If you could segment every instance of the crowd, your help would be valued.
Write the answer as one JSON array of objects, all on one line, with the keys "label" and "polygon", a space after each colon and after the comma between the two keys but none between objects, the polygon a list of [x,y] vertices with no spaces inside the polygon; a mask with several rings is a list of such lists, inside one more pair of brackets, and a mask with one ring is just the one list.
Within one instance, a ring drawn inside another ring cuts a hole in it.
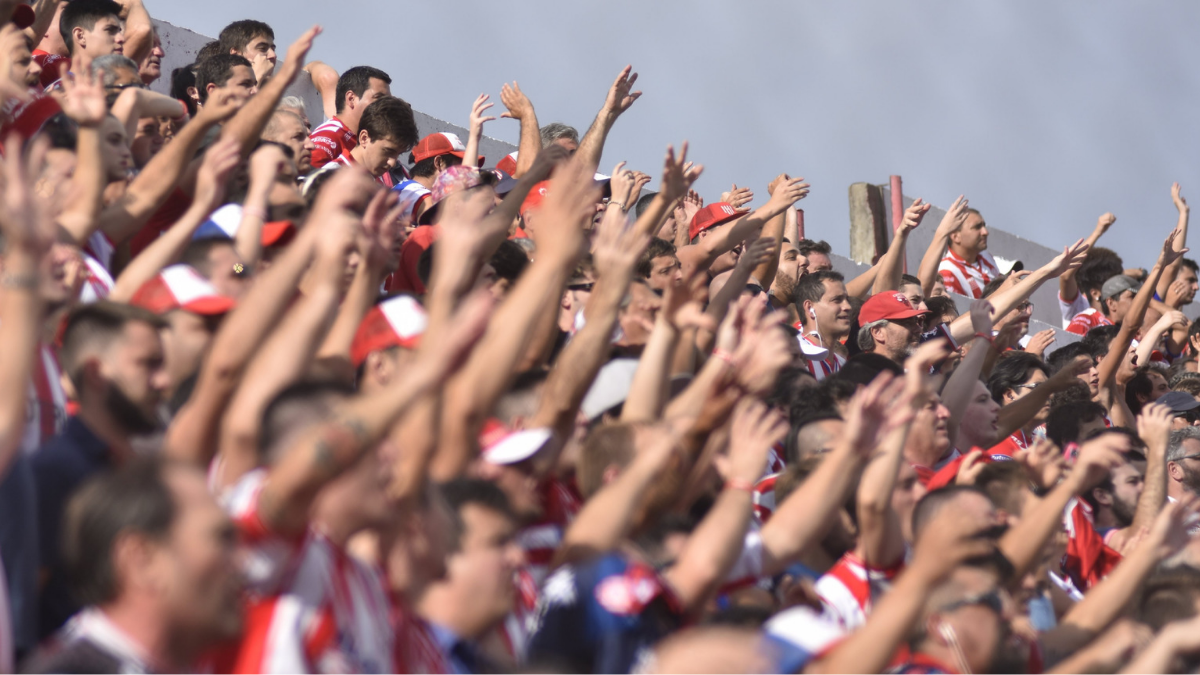
[{"label": "crowd", "polygon": [[[806,238],[798,205],[810,191],[806,180],[784,172],[758,192],[742,185],[706,199],[691,188],[703,170],[683,144],[666,148],[663,166],[598,173],[607,136],[641,94],[629,66],[608,86],[571,83],[602,105],[585,132],[547,118],[515,83],[470,105],[466,141],[451,132],[419,136],[412,109],[386,70],[364,64],[342,72],[305,58],[322,29],[313,27],[278,56],[272,27],[258,20],[233,21],[185,67],[163,73],[163,46],[142,0],[0,2],[0,576],[0,671],[40,672],[1194,672],[1200,664],[1200,330],[1179,311],[1197,294],[1197,264],[1185,257],[1189,208],[1176,184],[1177,224],[1144,230],[1164,244],[1148,270],[1097,244],[1116,220],[1111,214],[1040,269],[1003,269],[989,253],[985,217],[959,196],[940,221],[915,276],[905,273],[906,242],[931,207],[914,200],[878,261],[854,279],[835,271],[830,244]],[[484,127],[499,117],[519,123],[519,151],[487,162],[479,153]],[[1063,326],[1029,335],[1032,294],[1056,283]],[[323,111],[285,94],[304,70],[318,88]],[[1046,233],[1075,241],[1074,226],[1064,222]]]}]

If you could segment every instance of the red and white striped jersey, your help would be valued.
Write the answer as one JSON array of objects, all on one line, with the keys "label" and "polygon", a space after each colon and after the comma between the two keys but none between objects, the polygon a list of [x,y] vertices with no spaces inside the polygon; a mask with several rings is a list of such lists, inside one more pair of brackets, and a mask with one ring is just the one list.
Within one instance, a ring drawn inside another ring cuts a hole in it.
[{"label": "red and white striped jersey", "polygon": [[392,602],[392,613],[396,636],[394,661],[397,668],[396,672],[417,675],[450,674],[451,670],[446,658],[428,624],[417,614],[407,607],[399,599]]},{"label": "red and white striped jersey", "polygon": [[1057,295],[1058,302],[1063,321],[1063,326],[1066,330],[1076,316],[1090,308],[1087,298],[1082,292],[1077,292],[1075,298],[1069,302],[1062,298],[1061,293]]},{"label": "red and white striped jersey", "polygon": [[843,555],[833,567],[816,582],[815,589],[824,604],[826,613],[847,631],[856,629],[864,624],[875,602],[890,589],[892,581],[906,566],[903,558],[886,569],[869,568],[853,551]]},{"label": "red and white striped jersey", "polygon": [[68,400],[61,381],[61,371],[57,357],[53,349],[46,345],[40,343],[35,353],[31,382],[27,390],[26,421],[21,444],[22,451],[28,455],[33,453],[44,443],[61,431],[68,416],[67,408]]},{"label": "red and white striped jersey", "polygon": [[[816,361],[805,359],[804,362],[810,372],[817,381],[822,381],[842,368],[846,362],[845,358],[830,350],[829,355],[825,360]],[[796,338],[807,342],[815,347],[824,348],[824,346],[816,336],[801,333]]]},{"label": "red and white striped jersey", "polygon": [[1000,275],[999,269],[991,255],[985,251],[980,253],[975,262],[970,263],[959,257],[951,250],[947,248],[947,252],[940,262],[938,270],[947,292],[956,293],[978,299],[982,297],[983,291],[987,284]]},{"label": "red and white striped jersey", "polygon": [[293,672],[394,672],[393,658],[395,638],[392,622],[392,606],[380,569],[356,559],[315,529],[292,541],[269,531],[258,515],[258,499],[266,477],[264,469],[246,475],[229,493],[227,507],[250,548],[246,572],[251,591],[246,614],[246,624],[235,661],[234,672],[276,673]]},{"label": "red and white striped jersey", "polygon": [[350,132],[346,125],[335,116],[326,121],[314,129],[310,137],[315,147],[312,153],[311,163],[314,168],[320,168],[329,162],[337,160],[343,153],[347,153],[357,145],[356,135]]},{"label": "red and white striped jersey", "polygon": [[755,485],[752,491],[753,514],[757,522],[761,524],[767,522],[776,508],[775,489],[775,484],[780,474],[776,473],[760,479]]},{"label": "red and white striped jersey", "polygon": [[1093,308],[1089,307],[1072,318],[1066,327],[1066,331],[1081,336],[1086,335],[1088,331],[1095,327],[1113,325],[1111,321],[1101,312]]},{"label": "red and white striped jersey", "polygon": [[1062,562],[1062,566],[1077,588],[1085,592],[1109,574],[1122,559],[1121,554],[1109,547],[1094,527],[1094,519],[1091,507],[1081,499],[1073,498],[1065,509],[1063,520],[1064,528],[1068,536],[1068,543]]},{"label": "red and white striped jersey", "polygon": [[115,282],[108,270],[96,259],[85,253],[83,257],[87,268],[87,277],[79,292],[79,301],[85,304],[92,303],[108,297],[111,292]]}]

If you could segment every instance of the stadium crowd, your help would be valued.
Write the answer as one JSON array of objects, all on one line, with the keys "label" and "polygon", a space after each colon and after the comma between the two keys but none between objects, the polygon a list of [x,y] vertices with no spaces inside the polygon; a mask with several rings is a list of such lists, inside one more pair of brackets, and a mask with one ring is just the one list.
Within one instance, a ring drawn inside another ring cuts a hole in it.
[{"label": "stadium crowd", "polygon": [[[797,206],[811,186],[787,167],[770,184],[702,197],[691,188],[703,171],[684,143],[666,147],[663,166],[598,173],[607,136],[641,94],[629,66],[610,83],[571,83],[600,106],[585,132],[547,118],[515,81],[470,103],[467,135],[418,133],[412,109],[386,70],[366,64],[341,72],[305,57],[322,32],[315,26],[278,54],[274,30],[259,20],[233,21],[185,67],[164,74],[162,44],[142,0],[0,1],[0,251],[0,670],[36,672],[904,672],[1194,672],[1200,664],[1200,329],[1180,312],[1197,294],[1197,264],[1185,257],[1189,208],[1176,184],[1177,224],[1144,230],[1163,245],[1145,270],[1097,244],[1116,219],[1105,213],[1086,239],[1069,223],[1047,232],[1072,243],[1040,269],[1003,270],[989,252],[986,219],[961,196],[946,211],[915,275],[905,274],[906,242],[931,206],[914,200],[878,261],[853,279],[834,271],[829,243],[807,239]],[[1056,283],[1063,326],[1029,335],[1032,293]],[[488,165],[479,150],[485,126],[519,123],[519,150]],[[304,70],[321,95],[321,111],[286,93]]]}]

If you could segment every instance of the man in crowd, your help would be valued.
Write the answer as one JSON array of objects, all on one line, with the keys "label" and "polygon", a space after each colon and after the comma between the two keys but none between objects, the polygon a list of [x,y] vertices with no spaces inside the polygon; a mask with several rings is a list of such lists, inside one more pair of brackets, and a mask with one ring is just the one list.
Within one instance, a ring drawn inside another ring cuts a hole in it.
[{"label": "man in crowd", "polygon": [[899,364],[904,362],[918,342],[923,329],[922,318],[929,312],[914,308],[906,297],[898,292],[887,292],[874,295],[865,303],[859,313],[858,345],[861,351],[879,354]]},{"label": "man in crowd", "polygon": [[981,214],[976,209],[968,209],[965,221],[955,230],[949,234],[948,248],[938,267],[938,271],[947,291],[978,299],[982,297],[984,289],[991,281],[999,276],[1000,272],[991,254],[987,252],[988,232],[986,224]]},{"label": "man in crowd", "polygon": [[241,56],[250,62],[257,82],[263,83],[273,74],[277,61],[274,33],[270,26],[263,22],[254,20],[234,21],[225,27],[218,36],[220,52]]},{"label": "man in crowd", "polygon": [[337,159],[357,145],[361,119],[367,107],[378,98],[391,95],[391,79],[384,71],[368,66],[356,66],[343,73],[337,80],[335,99],[336,114],[324,123],[316,127],[311,134],[314,145],[312,164],[315,169]]}]

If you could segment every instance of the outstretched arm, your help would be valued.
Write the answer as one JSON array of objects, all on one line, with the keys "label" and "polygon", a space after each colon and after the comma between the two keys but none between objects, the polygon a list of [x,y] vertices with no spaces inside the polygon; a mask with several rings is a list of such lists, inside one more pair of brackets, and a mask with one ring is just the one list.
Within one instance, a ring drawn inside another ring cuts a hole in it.
[{"label": "outstretched arm", "polygon": [[1114,549],[1124,553],[1127,543],[1143,531],[1150,529],[1166,501],[1167,483],[1165,454],[1167,450],[1173,417],[1173,413],[1167,406],[1156,403],[1148,403],[1142,410],[1136,420],[1138,435],[1146,444],[1146,464],[1143,488],[1138,500],[1133,520],[1129,526],[1116,531],[1106,543]]},{"label": "outstretched arm", "polygon": [[107,182],[103,167],[102,146],[99,128],[107,114],[105,95],[101,81],[91,73],[90,59],[78,53],[72,61],[72,71],[76,76],[61,79],[64,95],[61,100],[64,114],[77,124],[76,164],[72,182],[73,194],[71,200],[59,214],[58,221],[71,236],[76,244],[83,246],[95,230]]},{"label": "outstretched arm", "polygon": [[690,267],[706,270],[721,255],[731,250],[738,244],[747,239],[760,233],[767,222],[783,213],[788,208],[807,195],[809,186],[802,177],[788,180],[777,187],[767,204],[750,214],[731,223],[715,228],[695,245],[684,247],[677,252],[685,271]]},{"label": "outstretched arm", "polygon": [[[1071,303],[1081,291],[1075,278],[1078,269],[1068,269],[1059,278],[1059,294],[1061,301]],[[1084,242],[1089,250],[1094,247],[1104,233],[1115,223],[1116,217],[1111,213],[1106,212],[1099,217],[1097,224],[1091,235]],[[1065,321],[1072,317],[1064,317]]]},{"label": "outstretched arm", "polygon": [[585,164],[594,168],[598,166],[607,137],[617,119],[642,95],[642,91],[631,91],[638,75],[632,71],[632,66],[626,66],[611,86],[603,106],[581,141],[576,153]]},{"label": "outstretched arm", "polygon": [[987,356],[992,347],[992,317],[993,307],[987,299],[973,301],[968,314],[974,328],[974,338],[970,343],[968,352],[943,388],[942,397],[950,413],[950,417],[947,423],[950,439],[960,451],[967,451],[971,449],[958,447],[957,431],[964,415],[971,402],[974,389]]},{"label": "outstretched arm", "polygon": [[949,236],[960,228],[968,215],[968,202],[961,194],[947,210],[942,220],[939,224],[919,267],[918,276],[921,282],[923,295],[928,298],[932,293],[933,287],[938,275],[938,267],[949,243]]},{"label": "outstretched arm", "polygon": [[[1174,241],[1174,250],[1180,251],[1186,247],[1190,209],[1182,195],[1179,183],[1173,183],[1171,191],[1172,200],[1179,214],[1176,229],[1181,235]],[[1175,280],[1182,263],[1182,255],[1165,268],[1156,288],[1156,296],[1160,299],[1166,300],[1171,285]]]},{"label": "outstretched arm", "polygon": [[1006,438],[1029,422],[1045,405],[1053,394],[1066,390],[1078,381],[1078,376],[1092,368],[1094,364],[1090,356],[1079,356],[1071,363],[1045,381],[1038,385],[1026,395],[1002,407],[998,415],[998,425],[997,438],[1001,439]]},{"label": "outstretched arm", "polygon": [[518,146],[517,166],[513,178],[521,178],[532,166],[537,154],[542,150],[540,131],[536,114],[532,102],[521,90],[518,84],[515,80],[511,85],[506,83],[501,87],[501,101],[507,110],[499,117],[518,120],[520,125],[520,136]]},{"label": "outstretched arm", "polygon": [[893,240],[887,251],[878,262],[878,269],[874,283],[872,293],[877,293],[899,289],[904,266],[906,243],[909,235],[919,224],[930,208],[930,204],[923,203],[918,197],[906,210],[901,224],[894,234]]},{"label": "outstretched arm", "polygon": [[[772,285],[779,266],[779,258],[787,223],[787,212],[795,206],[791,206],[783,212],[768,220],[762,231],[762,237],[769,237],[773,242],[773,255],[755,266],[751,274],[757,279],[764,289],[769,289]],[[779,174],[768,186],[768,194],[772,196],[776,188],[791,178],[786,174]],[[746,195],[753,196],[746,187],[740,191]],[[734,184],[733,194],[739,191]],[[742,208],[740,204],[735,204],[735,208]]]}]

